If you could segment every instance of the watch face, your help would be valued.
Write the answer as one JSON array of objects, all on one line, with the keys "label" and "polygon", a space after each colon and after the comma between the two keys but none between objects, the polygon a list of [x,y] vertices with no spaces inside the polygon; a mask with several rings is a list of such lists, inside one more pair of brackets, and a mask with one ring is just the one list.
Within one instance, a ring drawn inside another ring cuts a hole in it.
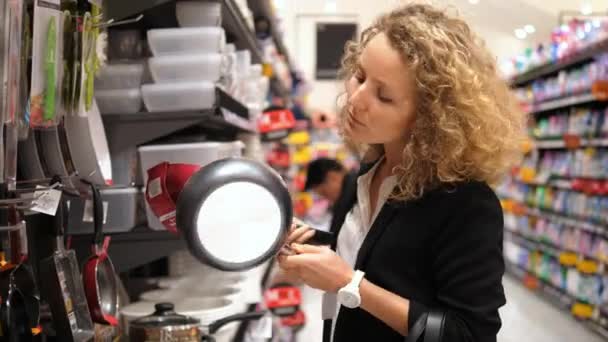
[{"label": "watch face", "polygon": [[351,290],[343,289],[338,292],[338,299],[340,303],[340,304],[348,308],[355,308],[359,307],[360,303],[360,296],[356,293],[355,293]]}]

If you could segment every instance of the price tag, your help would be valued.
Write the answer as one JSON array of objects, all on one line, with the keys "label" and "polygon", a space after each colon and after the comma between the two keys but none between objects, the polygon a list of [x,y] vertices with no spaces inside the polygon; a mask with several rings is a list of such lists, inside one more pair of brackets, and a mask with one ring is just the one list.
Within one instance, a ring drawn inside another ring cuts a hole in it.
[{"label": "price tag", "polygon": [[[48,189],[44,190],[39,190],[34,192],[34,197],[33,206],[30,210],[37,212],[53,216],[55,216],[62,195],[61,191],[53,189]],[[44,188],[41,186],[37,186],[37,188]]]},{"label": "price tag", "polygon": [[256,323],[251,332],[251,336],[255,339],[268,339],[272,338],[273,322],[272,316],[270,314],[266,314]]},{"label": "price tag", "polygon": [[[90,223],[93,222],[93,202],[90,200],[85,200],[85,204],[84,208],[83,217],[82,221]],[[108,204],[109,203],[104,201],[103,204],[103,224],[106,224],[107,218]]]},{"label": "price tag", "polygon": [[581,147],[581,139],[579,136],[567,134],[563,136],[563,138],[566,148],[571,149],[577,149]]}]

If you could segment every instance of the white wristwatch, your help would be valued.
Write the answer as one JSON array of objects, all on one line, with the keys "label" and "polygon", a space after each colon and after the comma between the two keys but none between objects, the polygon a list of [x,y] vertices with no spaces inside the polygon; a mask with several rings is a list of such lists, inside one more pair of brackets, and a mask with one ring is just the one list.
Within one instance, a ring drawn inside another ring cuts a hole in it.
[{"label": "white wristwatch", "polygon": [[345,286],[338,291],[337,298],[339,303],[344,306],[348,308],[354,309],[359,307],[361,303],[361,298],[359,292],[359,286],[363,278],[365,273],[357,269],[350,283]]}]

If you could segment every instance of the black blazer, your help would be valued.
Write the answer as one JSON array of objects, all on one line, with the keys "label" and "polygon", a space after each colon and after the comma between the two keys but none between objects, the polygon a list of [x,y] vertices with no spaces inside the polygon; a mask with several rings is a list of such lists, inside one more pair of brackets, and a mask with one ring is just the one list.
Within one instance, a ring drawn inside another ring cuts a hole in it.
[{"label": "black blazer", "polygon": [[[428,192],[421,199],[406,202],[390,201],[384,205],[366,237],[358,254],[355,268],[364,271],[367,280],[410,301],[409,319],[408,324],[410,328],[422,314],[432,308],[441,309],[447,313],[444,337],[446,342],[483,341],[496,341],[496,336],[501,326],[498,308],[505,304],[502,280],[504,265],[502,253],[503,231],[503,215],[499,200],[488,185],[478,182],[467,182],[443,186]],[[335,329],[334,342],[372,341],[395,342],[405,340],[400,334],[362,309],[349,309],[341,306]],[[331,229],[337,236],[347,214],[356,202],[356,178],[352,178],[343,190],[343,194],[336,205]],[[329,342],[332,320],[326,320],[324,328],[324,341]],[[364,164],[359,174],[364,174],[372,167]]]}]

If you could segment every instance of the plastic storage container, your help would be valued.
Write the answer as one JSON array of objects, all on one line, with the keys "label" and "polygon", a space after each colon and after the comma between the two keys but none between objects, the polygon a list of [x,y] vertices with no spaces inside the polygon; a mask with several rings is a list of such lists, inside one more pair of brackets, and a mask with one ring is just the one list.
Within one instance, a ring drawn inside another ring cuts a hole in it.
[{"label": "plastic storage container", "polygon": [[131,89],[141,87],[144,70],[144,64],[110,64],[101,68],[95,80],[95,90]]},{"label": "plastic storage container", "polygon": [[217,2],[189,1],[178,1],[176,4],[176,15],[179,26],[184,27],[198,27],[221,26],[221,3]]},{"label": "plastic storage container", "polygon": [[159,56],[210,53],[220,53],[224,48],[226,41],[225,33],[223,29],[218,27],[202,27],[198,28],[180,28],[158,29],[152,29],[147,32],[149,48],[154,56]]},{"label": "plastic storage container", "polygon": [[[180,144],[152,145],[142,146],[138,148],[142,177],[144,184],[147,184],[147,170],[161,162],[198,164],[203,166],[217,160],[229,157],[237,157],[242,155],[243,143],[239,141],[225,143],[221,142],[211,142]],[[165,230],[163,225],[150,209],[146,202],[146,214],[148,221],[148,226],[154,230]]]},{"label": "plastic storage container", "polygon": [[136,113],[140,111],[142,107],[142,96],[140,88],[136,88],[132,89],[96,90],[95,92],[95,97],[101,114],[127,114]]},{"label": "plastic storage container", "polygon": [[177,83],[148,84],[142,85],[142,93],[144,102],[148,111],[153,112],[192,110],[200,110],[212,108],[215,103],[215,85],[211,82],[179,82]]},{"label": "plastic storage container", "polygon": [[[101,189],[100,191],[104,207],[104,211],[105,221],[103,230],[107,233],[117,233],[128,232],[143,222],[138,219],[138,205],[139,201],[143,200],[141,191],[137,188],[116,188],[114,189]],[[94,230],[92,219],[92,201],[81,199],[70,199],[69,222],[69,234],[92,234]]]},{"label": "plastic storage container", "polygon": [[153,57],[149,59],[149,63],[150,71],[155,82],[159,83],[179,81],[218,81],[222,74],[222,62],[223,58],[221,54],[211,53],[210,54],[192,55],[173,56]]}]

